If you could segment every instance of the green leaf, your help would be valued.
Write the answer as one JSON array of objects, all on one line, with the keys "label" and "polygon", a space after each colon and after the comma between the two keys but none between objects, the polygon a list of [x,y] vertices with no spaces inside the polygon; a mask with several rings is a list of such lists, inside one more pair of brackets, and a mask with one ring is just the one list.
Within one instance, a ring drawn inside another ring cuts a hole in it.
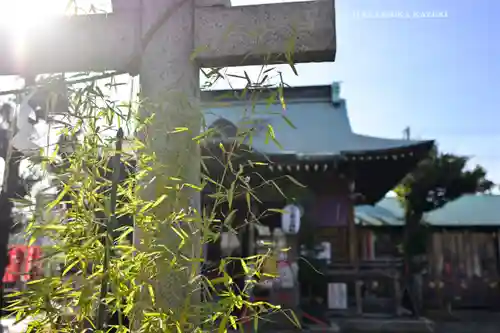
[{"label": "green leaf", "polygon": [[214,286],[220,284],[226,284],[229,280],[227,276],[225,276],[216,278],[210,280],[209,283]]},{"label": "green leaf", "polygon": [[297,127],[290,121],[288,117],[287,117],[283,114],[281,115],[282,117],[289,126],[294,129],[297,129]]},{"label": "green leaf", "polygon": [[276,138],[272,137],[271,138],[272,140],[275,145],[281,150],[285,149],[283,147]]},{"label": "green leaf", "polygon": [[227,192],[227,196],[228,208],[231,209],[232,209],[232,205],[234,197],[234,195],[236,183],[234,180],[231,184],[231,185]]},{"label": "green leaf", "polygon": [[229,316],[230,324],[233,329],[236,329],[237,327],[236,321],[234,317],[235,316],[230,315],[232,316]]},{"label": "green leaf", "polygon": [[278,214],[283,214],[286,212],[282,209],[268,208],[267,211],[271,212],[280,213]]},{"label": "green leaf", "polygon": [[283,85],[280,85],[278,88],[278,97],[282,107],[283,112],[284,111],[286,111],[286,105],[284,96]]},{"label": "green leaf", "polygon": [[227,332],[228,316],[229,315],[224,315],[226,316],[223,316],[219,325],[218,332],[221,333],[225,333]]},{"label": "green leaf", "polygon": [[194,61],[197,57],[200,54],[208,50],[210,50],[209,49],[208,45],[203,45],[194,49],[194,50],[190,56],[190,61]]},{"label": "green leaf", "polygon": [[154,290],[152,285],[148,285],[148,293],[149,293],[152,304],[154,307],[156,304],[156,299]]},{"label": "green leaf", "polygon": [[273,104],[274,104],[278,96],[279,92],[275,90],[270,94],[266,100],[266,107],[268,108]]},{"label": "green leaf", "polygon": [[250,86],[252,85],[252,82],[247,72],[248,71],[244,71],[245,78],[247,81],[247,85]]},{"label": "green leaf", "polygon": [[289,175],[285,175],[285,177],[289,179],[291,182],[300,187],[304,188],[308,187],[307,186],[301,183],[296,179],[293,177]]},{"label": "green leaf", "polygon": [[251,211],[251,197],[250,192],[246,192],[245,197],[247,205],[248,212],[249,211]]},{"label": "green leaf", "polygon": [[230,226],[234,220],[237,210],[231,210],[229,214],[225,217],[224,221],[224,225]]},{"label": "green leaf", "polygon": [[296,32],[294,28],[293,30],[293,36],[292,36],[287,40],[286,45],[285,57],[294,74],[298,77],[298,72],[295,67],[293,57],[294,53],[295,55],[296,45]]},{"label": "green leaf", "polygon": [[55,207],[55,206],[59,204],[68,192],[70,189],[71,188],[67,185],[65,185],[63,189],[59,194],[56,199],[51,202],[47,205],[47,209],[49,210],[53,210]]},{"label": "green leaf", "polygon": [[271,137],[271,138],[275,139],[276,138],[274,130],[272,126],[273,125],[268,124],[267,127],[268,127],[268,131]]},{"label": "green leaf", "polygon": [[239,259],[241,263],[243,270],[246,276],[247,275],[248,275],[250,271],[247,265],[245,260],[242,258],[240,259]]},{"label": "green leaf", "polygon": [[78,264],[81,262],[79,261],[73,261],[70,265],[69,264],[65,270],[64,270],[62,274],[63,276],[67,275],[68,272]]},{"label": "green leaf", "polygon": [[150,208],[154,208],[161,204],[164,200],[168,197],[167,194],[164,194],[160,196],[150,207]]},{"label": "green leaf", "polygon": [[177,127],[174,129],[175,130],[168,132],[172,134],[177,133],[188,131],[188,128],[186,127]]}]

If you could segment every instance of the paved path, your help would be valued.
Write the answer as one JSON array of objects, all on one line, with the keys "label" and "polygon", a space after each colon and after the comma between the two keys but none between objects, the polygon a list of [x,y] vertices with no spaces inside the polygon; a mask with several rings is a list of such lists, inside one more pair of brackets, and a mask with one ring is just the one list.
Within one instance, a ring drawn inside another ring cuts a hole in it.
[{"label": "paved path", "polygon": [[22,333],[26,332],[29,323],[29,319],[24,320],[26,321],[21,322],[16,325],[14,325],[15,321],[15,319],[2,319],[1,322],[2,327],[4,333]]},{"label": "paved path", "polygon": [[[500,313],[495,313],[475,312],[473,311],[469,313],[457,313],[457,320],[452,321],[435,318],[435,333],[500,333]],[[3,333],[25,333],[28,326],[29,319],[15,325],[15,319],[2,319],[1,324],[4,330]]]},{"label": "paved path", "polygon": [[449,319],[433,318],[436,324],[435,329],[435,333],[496,333],[500,332],[500,312],[475,311],[453,311],[454,319]]},{"label": "paved path", "polygon": [[25,333],[28,328],[29,324],[29,322],[33,320],[33,319],[28,318],[19,323],[15,324],[16,320],[12,318],[5,318],[1,320],[1,324],[3,331],[3,333]]}]

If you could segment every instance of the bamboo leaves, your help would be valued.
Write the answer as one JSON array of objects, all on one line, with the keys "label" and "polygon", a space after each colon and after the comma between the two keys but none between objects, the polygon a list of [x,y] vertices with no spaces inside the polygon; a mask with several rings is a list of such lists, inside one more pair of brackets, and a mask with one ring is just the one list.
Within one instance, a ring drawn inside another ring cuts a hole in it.
[{"label": "bamboo leaves", "polygon": [[[206,157],[201,184],[184,179],[182,172],[173,172],[168,165],[162,165],[147,145],[152,134],[144,131],[146,139],[140,141],[126,135],[122,129],[123,121],[134,119],[136,115],[129,113],[137,108],[128,107],[126,118],[119,110],[123,103],[112,102],[102,85],[90,84],[80,87],[73,87],[68,96],[70,102],[68,128],[60,131],[68,140],[59,142],[50,157],[40,159],[44,172],[52,174],[58,191],[42,208],[45,216],[57,209],[62,210],[59,215],[44,219],[37,211],[28,229],[31,234],[50,240],[44,250],[44,263],[52,267],[48,276],[33,283],[13,307],[21,317],[41,313],[46,323],[51,323],[54,332],[68,332],[91,327],[99,332],[113,328],[117,332],[179,332],[224,331],[243,327],[242,319],[231,314],[236,309],[246,308],[256,320],[261,313],[278,308],[264,302],[252,302],[249,294],[258,279],[263,277],[262,267],[266,254],[224,258],[215,268],[209,259],[203,261],[203,274],[196,268],[202,260],[193,255],[203,247],[212,249],[229,233],[235,234],[260,223],[261,218],[272,211],[255,212],[255,205],[260,204],[262,189],[272,188],[285,197],[286,193],[280,187],[283,180],[300,187],[300,182],[287,176],[280,180],[266,177],[264,172],[270,164],[245,145],[251,146],[253,131],[242,131],[230,142],[217,142],[207,147],[215,135],[208,130],[188,140],[199,145]],[[282,85],[276,89],[268,89],[267,82],[272,72],[265,69],[254,83],[247,72],[239,78],[249,83],[238,98],[250,100],[255,111],[255,87],[262,86],[271,92],[267,103],[276,103],[284,111],[279,114],[287,125],[294,127],[285,114],[286,106]],[[235,280],[227,270],[236,261],[247,279],[241,292],[236,291]],[[199,212],[196,204],[182,200],[181,191],[203,192],[204,206]],[[181,307],[167,307],[168,301],[157,286],[161,283],[168,284],[173,295],[181,300]],[[269,124],[263,126],[267,140],[280,147],[277,128]],[[196,131],[183,126],[173,127],[168,135],[188,136]],[[153,115],[146,119],[137,118],[136,131],[147,129],[149,123],[156,120]],[[157,281],[164,272],[188,278],[179,280]],[[207,302],[198,303],[200,289],[207,289]],[[156,191],[157,195],[149,201],[142,195],[145,191]],[[160,178],[162,182],[152,190],[149,184]],[[205,73],[221,78],[220,69]],[[170,244],[160,237],[167,229]],[[193,244],[193,239],[201,239],[201,244]],[[147,107],[147,101],[141,101],[141,107]],[[63,266],[56,275],[55,266]],[[158,214],[160,208],[169,214]],[[112,323],[110,317],[118,318]],[[125,146],[134,147],[127,151]],[[118,85],[113,81],[110,86]]]}]

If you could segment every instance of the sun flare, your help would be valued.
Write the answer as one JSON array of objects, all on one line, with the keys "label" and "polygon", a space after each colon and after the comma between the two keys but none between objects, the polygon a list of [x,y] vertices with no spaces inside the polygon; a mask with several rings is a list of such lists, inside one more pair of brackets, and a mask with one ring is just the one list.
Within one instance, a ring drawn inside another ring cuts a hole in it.
[{"label": "sun flare", "polygon": [[64,14],[69,0],[0,0],[0,23],[2,28],[10,30],[13,32],[19,32],[25,29],[42,23],[51,16]]},{"label": "sun flare", "polygon": [[69,14],[74,14],[76,10],[80,13],[88,13],[94,11],[110,11],[111,0],[0,0],[0,27],[13,32],[17,34],[30,28],[41,25],[53,16]]}]

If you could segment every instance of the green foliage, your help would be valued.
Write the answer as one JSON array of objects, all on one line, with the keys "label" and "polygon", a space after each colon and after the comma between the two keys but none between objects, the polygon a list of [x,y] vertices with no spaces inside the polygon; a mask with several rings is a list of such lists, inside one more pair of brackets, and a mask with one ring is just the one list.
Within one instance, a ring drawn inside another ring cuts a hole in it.
[{"label": "green foliage", "polygon": [[[113,315],[119,318],[116,332],[199,332],[203,330],[225,332],[229,327],[240,328],[243,323],[231,313],[236,309],[246,308],[249,318],[257,319],[264,313],[279,311],[279,307],[263,302],[252,302],[249,297],[250,290],[260,277],[265,255],[223,259],[217,270],[217,278],[209,279],[200,274],[203,246],[218,240],[222,229],[237,230],[240,226],[234,225],[235,198],[245,198],[248,210],[247,223],[258,223],[259,217],[252,214],[251,205],[258,201],[258,193],[246,176],[247,169],[267,163],[238,158],[242,148],[241,143],[251,139],[251,133],[244,132],[242,140],[235,138],[231,144],[219,144],[217,156],[210,156],[222,165],[221,177],[215,178],[205,168],[201,184],[191,184],[176,175],[162,175],[168,179],[160,190],[163,194],[149,201],[143,194],[151,180],[164,167],[142,141],[126,135],[108,135],[132,120],[137,124],[137,129],[148,125],[154,118],[142,119],[137,116],[138,105],[114,103],[94,81],[72,90],[68,95],[70,109],[65,123],[70,125],[59,129],[62,138],[51,154],[43,153],[33,159],[51,179],[50,183],[59,193],[41,204],[26,228],[33,241],[44,238],[51,244],[44,247],[43,264],[53,267],[62,262],[64,269],[60,274],[48,274],[43,278],[30,282],[25,290],[15,295],[10,307],[19,319],[36,317],[32,327],[50,327],[51,332],[77,332],[88,326],[103,332],[104,311],[107,317]],[[209,209],[188,206],[181,200],[173,200],[181,197],[180,193],[187,188],[197,194],[208,185],[215,190],[209,196],[213,202]],[[241,294],[234,293],[234,282],[226,270],[226,264],[232,260],[238,260],[249,278]],[[116,177],[105,177],[106,174],[116,173],[116,163],[108,163],[112,157],[134,170],[130,176],[119,182]],[[212,142],[208,131],[192,139],[202,147]],[[133,225],[121,225],[116,221],[127,214],[134,217]],[[166,299],[157,284],[164,284],[177,299]],[[282,194],[275,181],[261,178],[256,188],[271,184]],[[171,137],[187,133],[186,128],[179,128],[167,134]],[[127,239],[134,230],[141,240],[132,244]],[[219,212],[223,206],[230,210],[223,221]],[[276,142],[274,129],[269,126],[267,135]],[[208,300],[200,303],[201,293],[206,293]],[[159,277],[170,276],[169,281],[159,281]],[[66,209],[54,211],[62,204],[66,204]]]},{"label": "green foliage", "polygon": [[428,158],[422,161],[415,170],[406,176],[395,190],[399,200],[405,211],[405,232],[402,250],[407,256],[411,256],[425,253],[427,246],[427,229],[421,225],[421,219],[425,213],[439,208],[465,194],[475,193],[488,191],[494,184],[486,178],[486,170],[480,166],[476,166],[471,170],[467,169],[468,157],[445,153],[440,153],[435,148]]},{"label": "green foliage", "polygon": [[493,183],[486,178],[486,172],[484,168],[480,166],[476,166],[471,170],[466,169],[466,165],[469,160],[467,156],[460,156],[452,154],[440,153],[435,149],[427,159],[423,160],[414,171],[405,177],[395,191],[401,203],[405,209],[410,210],[417,214],[421,214],[441,207],[447,203],[456,199],[465,194],[485,192],[492,188]]}]

